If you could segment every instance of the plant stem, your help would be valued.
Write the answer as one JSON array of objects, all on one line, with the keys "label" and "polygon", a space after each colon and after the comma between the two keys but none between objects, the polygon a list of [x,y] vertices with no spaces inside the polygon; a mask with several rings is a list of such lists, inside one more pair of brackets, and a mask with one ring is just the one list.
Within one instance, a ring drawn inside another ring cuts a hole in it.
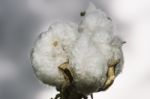
[{"label": "plant stem", "polygon": [[[57,94],[55,98],[55,99],[59,99],[58,98],[61,99],[87,99],[87,97],[81,94],[76,92],[77,91],[72,90],[72,88],[68,88],[64,89],[64,90],[59,93],[61,94]],[[61,98],[59,98],[59,97],[60,97]]]}]

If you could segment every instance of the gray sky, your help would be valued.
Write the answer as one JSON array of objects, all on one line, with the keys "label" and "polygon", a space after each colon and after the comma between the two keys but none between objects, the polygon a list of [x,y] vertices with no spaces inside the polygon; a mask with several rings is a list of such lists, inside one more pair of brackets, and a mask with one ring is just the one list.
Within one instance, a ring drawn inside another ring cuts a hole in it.
[{"label": "gray sky", "polygon": [[48,99],[56,94],[54,88],[46,86],[36,79],[32,70],[29,56],[32,45],[39,33],[46,30],[50,24],[57,19],[68,20],[78,23],[80,19],[79,13],[85,9],[88,5],[88,2],[91,1],[99,8],[100,8],[113,18],[118,29],[118,35],[124,39],[128,43],[123,47],[125,59],[125,63],[123,72],[116,80],[114,84],[108,91],[94,94],[95,99],[114,99],[112,98],[121,99],[134,99],[132,98],[141,99],[149,99],[150,85],[150,63],[149,59],[150,51],[149,53],[150,47],[149,40],[150,34],[149,35],[150,29],[150,1],[146,0],[0,0],[0,99]]}]

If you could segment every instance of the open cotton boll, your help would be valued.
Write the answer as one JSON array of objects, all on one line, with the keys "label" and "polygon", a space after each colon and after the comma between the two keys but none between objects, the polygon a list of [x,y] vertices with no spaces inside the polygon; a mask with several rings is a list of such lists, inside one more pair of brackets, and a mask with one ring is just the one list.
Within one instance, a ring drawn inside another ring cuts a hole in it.
[{"label": "open cotton boll", "polygon": [[58,87],[60,87],[65,81],[63,74],[59,71],[58,66],[62,64],[67,61],[68,61],[68,51],[72,46],[77,37],[77,26],[71,22],[67,23],[59,22],[55,22],[57,23],[52,24],[47,32],[42,33],[36,42],[36,43],[32,51],[31,57],[34,70],[35,73],[40,80],[45,83],[51,85]]},{"label": "open cotton boll", "polygon": [[70,53],[70,67],[71,67],[73,71],[73,75],[74,79],[73,84],[78,92],[86,95],[89,94],[94,93],[92,92],[97,92],[100,86],[101,87],[104,83],[104,82],[106,79],[107,66],[107,62],[104,58],[100,51],[98,51],[96,46],[95,45],[91,40],[90,36],[85,34],[86,33],[82,33],[80,36],[80,37],[73,48]]},{"label": "open cotton boll", "polygon": [[45,32],[40,35],[32,51],[31,55],[31,59],[35,74],[41,81],[45,83],[56,87],[59,92],[60,90],[60,95],[55,96],[61,96],[57,98],[64,99],[83,99],[81,98],[87,99],[86,96],[95,92],[104,91],[110,87],[119,73],[122,71],[123,63],[124,59],[123,61],[122,45],[124,42],[118,37],[114,35],[113,27],[113,23],[111,19],[102,11],[98,9],[91,3],[85,12],[85,16],[84,13],[80,14],[83,15],[80,25],[69,22],[57,22],[51,25],[49,29]]}]

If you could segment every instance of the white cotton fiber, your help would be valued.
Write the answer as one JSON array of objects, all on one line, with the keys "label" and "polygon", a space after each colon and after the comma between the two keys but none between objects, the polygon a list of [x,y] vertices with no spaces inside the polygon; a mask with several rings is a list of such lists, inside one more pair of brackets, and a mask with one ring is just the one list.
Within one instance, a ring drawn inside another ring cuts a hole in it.
[{"label": "white cotton fiber", "polygon": [[42,33],[36,42],[36,43],[32,51],[32,62],[34,70],[38,78],[45,83],[47,83],[47,84],[59,87],[60,86],[64,83],[64,77],[60,71],[58,70],[58,66],[62,64],[67,61],[68,61],[68,50],[72,47],[72,43],[76,40],[77,34],[76,29],[77,31],[77,27],[76,25],[72,23],[57,22],[53,24],[52,24],[47,32]]},{"label": "white cotton fiber", "polygon": [[74,71],[73,78],[74,76],[74,81],[73,83],[79,92],[83,94],[89,94],[98,91],[98,88],[101,87],[106,79],[107,66],[107,62],[106,62],[104,57],[100,51],[97,48],[94,43],[94,42],[91,41],[91,37],[90,36],[83,33],[80,37],[71,51],[70,58],[70,66],[73,70]]}]

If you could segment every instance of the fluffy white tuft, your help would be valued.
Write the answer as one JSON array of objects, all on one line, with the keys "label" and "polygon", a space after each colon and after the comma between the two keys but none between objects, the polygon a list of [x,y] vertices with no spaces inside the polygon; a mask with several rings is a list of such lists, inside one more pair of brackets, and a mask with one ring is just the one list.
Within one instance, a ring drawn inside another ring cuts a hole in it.
[{"label": "fluffy white tuft", "polygon": [[78,91],[79,92],[83,94],[89,94],[98,91],[98,90],[104,83],[106,79],[107,65],[107,63],[104,57],[100,51],[98,50],[96,45],[92,41],[90,36],[83,33],[80,37],[71,51],[70,58],[70,65],[74,72],[73,78],[74,76],[74,82],[73,82]]},{"label": "fluffy white tuft", "polygon": [[38,78],[45,83],[59,87],[60,86],[64,83],[65,80],[62,74],[58,69],[58,66],[62,64],[67,61],[68,61],[68,49],[69,51],[72,46],[72,43],[75,42],[77,35],[78,35],[76,29],[77,31],[77,27],[75,24],[71,23],[55,22],[57,23],[52,24],[48,31],[41,34],[38,39],[35,45],[35,46],[32,51],[32,61],[33,67]]}]

